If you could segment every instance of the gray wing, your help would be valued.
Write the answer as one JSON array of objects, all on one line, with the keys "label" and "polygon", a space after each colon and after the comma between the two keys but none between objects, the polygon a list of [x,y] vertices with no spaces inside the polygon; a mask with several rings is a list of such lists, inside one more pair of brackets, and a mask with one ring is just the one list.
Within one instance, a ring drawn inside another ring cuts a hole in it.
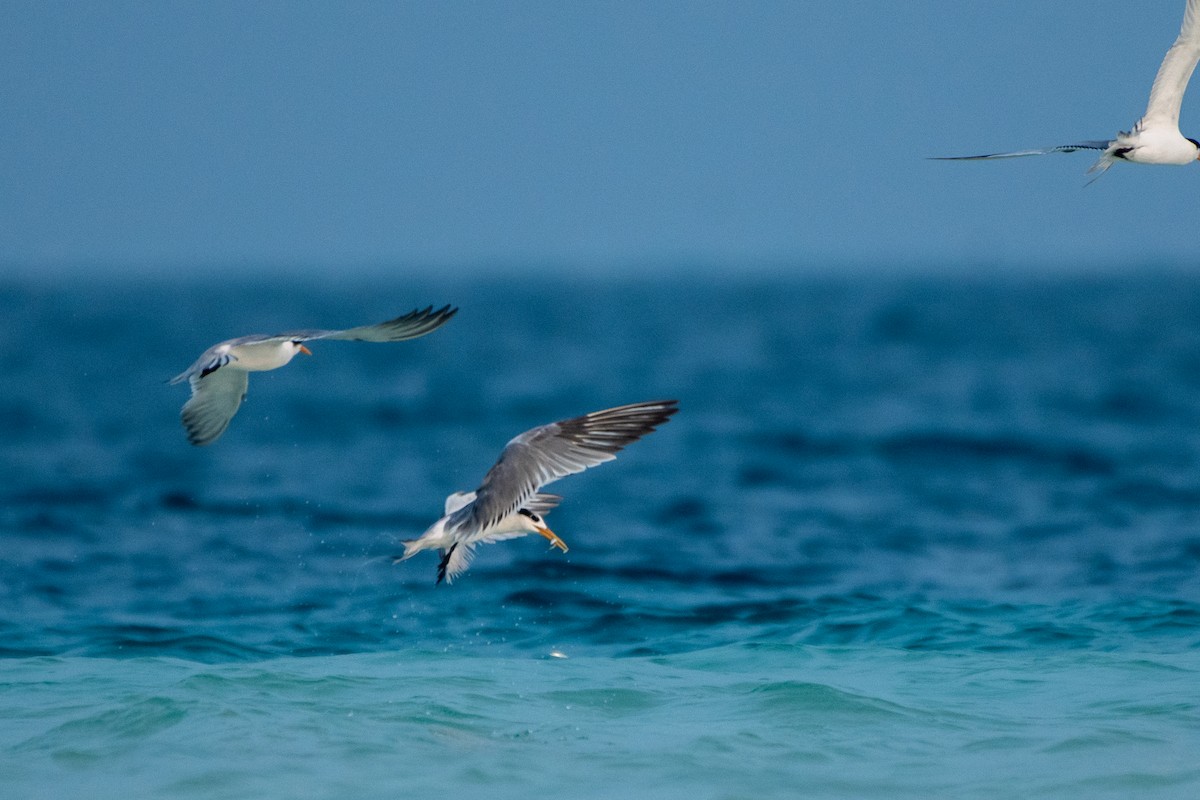
[{"label": "gray wing", "polygon": [[217,369],[201,377],[193,375],[190,380],[192,395],[182,408],[181,419],[191,444],[199,446],[208,445],[220,437],[239,408],[248,388],[248,373],[235,369],[225,370]]},{"label": "gray wing", "polygon": [[562,497],[558,495],[545,493],[536,493],[521,506],[534,513],[544,516],[559,505],[562,501]]},{"label": "gray wing", "polygon": [[1181,103],[1191,76],[1200,58],[1200,0],[1188,0],[1179,36],[1168,51],[1157,73],[1151,89],[1146,112],[1137,125],[1142,128],[1163,126],[1177,131]]},{"label": "gray wing", "polygon": [[614,459],[617,452],[667,421],[678,410],[676,400],[639,403],[613,408],[534,428],[510,441],[477,490],[475,501],[452,514],[445,528],[452,531],[464,526],[482,532],[529,502],[540,487],[558,479]]},{"label": "gray wing", "polygon": [[1089,140],[1084,142],[1047,148],[967,156],[947,157],[933,157],[927,160],[979,160],[1000,159],[1033,156],[1057,153],[1069,153],[1081,150],[1106,150],[1110,144],[1110,140]]},{"label": "gray wing", "polygon": [[405,315],[375,325],[361,326],[344,330],[302,330],[279,334],[277,338],[287,338],[303,341],[318,339],[347,340],[378,342],[396,342],[420,337],[432,332],[443,325],[456,314],[458,309],[448,305],[435,311],[431,306],[424,309],[415,310]]}]

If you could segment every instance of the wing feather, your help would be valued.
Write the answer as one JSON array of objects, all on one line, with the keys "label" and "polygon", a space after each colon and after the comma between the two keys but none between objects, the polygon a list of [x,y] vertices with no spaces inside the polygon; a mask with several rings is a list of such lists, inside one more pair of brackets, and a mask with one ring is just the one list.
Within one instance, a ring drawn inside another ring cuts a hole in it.
[{"label": "wing feather", "polygon": [[476,491],[475,501],[453,513],[447,523],[446,529],[452,531],[465,528],[482,533],[532,500],[539,488],[553,481],[614,459],[617,452],[667,421],[677,410],[677,400],[638,403],[604,410],[534,428],[518,436],[509,442]]},{"label": "wing feather", "polygon": [[545,493],[536,493],[522,506],[531,512],[544,516],[559,505],[562,501],[562,497],[558,495]]},{"label": "wing feather", "polygon": [[447,497],[445,503],[444,514],[450,514],[464,507],[475,499],[475,494],[472,492],[455,492]]},{"label": "wing feather", "polygon": [[933,157],[928,160],[955,160],[959,161],[1001,159],[1043,155],[1057,153],[1069,153],[1081,150],[1106,150],[1111,142],[1107,140],[1089,140],[1084,142],[1047,148],[967,156],[947,157]]},{"label": "wing feather", "polygon": [[432,332],[442,326],[457,313],[457,309],[448,305],[434,311],[433,306],[416,310],[402,316],[374,325],[361,326],[344,330],[301,330],[279,335],[279,338],[289,338],[305,341],[320,339],[380,342],[396,342],[420,337]]},{"label": "wing feather", "polygon": [[237,369],[217,369],[202,376],[194,375],[190,378],[192,394],[181,410],[181,419],[191,443],[198,446],[208,445],[220,437],[239,408],[245,396],[248,385],[248,373]]},{"label": "wing feather", "polygon": [[449,551],[443,554],[443,559],[438,568],[437,583],[444,581],[449,584],[453,583],[454,579],[467,570],[475,556],[474,546],[470,543],[463,542],[454,544]]},{"label": "wing feather", "polygon": [[1145,116],[1137,123],[1137,129],[1162,126],[1177,131],[1180,108],[1188,83],[1200,57],[1200,0],[1188,0],[1179,36],[1167,52],[1157,73],[1151,89]]}]

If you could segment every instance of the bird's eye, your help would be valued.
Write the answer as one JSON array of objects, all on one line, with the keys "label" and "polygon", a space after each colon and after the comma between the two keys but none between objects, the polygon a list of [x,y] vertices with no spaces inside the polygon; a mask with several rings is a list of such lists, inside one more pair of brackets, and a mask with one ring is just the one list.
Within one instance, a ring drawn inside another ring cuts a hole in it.
[{"label": "bird's eye", "polygon": [[541,521],[538,515],[530,513],[530,518],[536,523],[541,522]]}]

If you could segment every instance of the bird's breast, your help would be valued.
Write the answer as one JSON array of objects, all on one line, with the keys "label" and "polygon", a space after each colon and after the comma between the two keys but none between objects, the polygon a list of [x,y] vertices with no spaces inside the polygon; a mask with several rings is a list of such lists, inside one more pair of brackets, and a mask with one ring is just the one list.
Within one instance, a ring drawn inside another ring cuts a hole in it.
[{"label": "bird's breast", "polygon": [[1130,162],[1145,164],[1172,165],[1186,165],[1197,159],[1197,147],[1177,131],[1166,131],[1153,129],[1140,132],[1130,143],[1121,147],[1125,151],[1121,157]]},{"label": "bird's breast", "polygon": [[241,369],[249,371],[263,371],[272,370],[283,366],[290,362],[297,352],[292,343],[286,341],[281,343],[256,343],[239,345],[231,348],[230,354],[236,358],[237,366]]}]

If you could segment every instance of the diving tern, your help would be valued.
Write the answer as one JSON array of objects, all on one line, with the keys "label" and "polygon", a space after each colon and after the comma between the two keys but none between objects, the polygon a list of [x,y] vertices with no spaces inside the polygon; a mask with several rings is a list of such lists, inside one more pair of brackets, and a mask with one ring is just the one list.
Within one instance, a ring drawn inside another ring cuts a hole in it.
[{"label": "diving tern", "polygon": [[345,330],[300,330],[272,335],[249,335],[224,341],[209,348],[186,370],[169,381],[172,385],[188,380],[192,395],[182,408],[181,419],[191,445],[209,445],[222,435],[245,397],[248,384],[248,372],[273,370],[289,363],[297,353],[312,354],[304,343],[320,339],[380,342],[397,342],[424,336],[445,324],[458,310],[449,306],[436,310],[431,306],[376,325],[361,326]]},{"label": "diving tern", "polygon": [[1103,151],[1097,161],[1089,168],[1088,173],[1097,173],[1097,178],[1118,161],[1146,164],[1185,165],[1200,159],[1200,141],[1182,136],[1178,125],[1181,104],[1190,78],[1200,58],[1200,0],[1187,0],[1179,36],[1166,54],[1154,80],[1145,114],[1128,132],[1120,132],[1114,140],[1092,140],[1054,147],[970,156],[938,158],[934,160],[986,160],[1091,150]]},{"label": "diving tern", "polygon": [[677,410],[677,400],[664,400],[620,406],[529,429],[509,442],[476,491],[452,493],[446,500],[444,514],[418,538],[404,542],[404,554],[394,558],[394,564],[408,559],[426,549],[438,549],[441,555],[436,582],[451,582],[469,567],[476,546],[537,533],[565,553],[568,548],[561,538],[547,527],[543,517],[560,502],[560,496],[540,493],[541,486],[613,459],[618,451],[664,424]]}]

